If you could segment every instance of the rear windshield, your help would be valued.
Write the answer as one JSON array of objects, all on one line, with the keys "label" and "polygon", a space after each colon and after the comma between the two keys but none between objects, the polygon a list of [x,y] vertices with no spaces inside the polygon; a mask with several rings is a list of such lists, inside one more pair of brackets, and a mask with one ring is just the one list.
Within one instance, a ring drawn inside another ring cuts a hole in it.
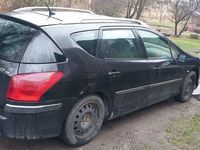
[{"label": "rear windshield", "polygon": [[20,62],[25,51],[31,40],[33,36],[37,31],[36,29],[20,24],[15,22],[3,19],[0,18],[0,59],[8,60],[9,61]]}]

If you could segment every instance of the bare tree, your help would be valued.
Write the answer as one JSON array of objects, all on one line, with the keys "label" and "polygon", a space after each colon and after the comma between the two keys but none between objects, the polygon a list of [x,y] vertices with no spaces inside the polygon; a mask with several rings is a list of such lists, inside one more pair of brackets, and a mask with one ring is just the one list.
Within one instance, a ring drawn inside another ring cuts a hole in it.
[{"label": "bare tree", "polygon": [[141,16],[146,7],[148,7],[152,5],[153,4],[159,0],[150,0],[152,1],[148,0],[127,0],[127,7],[126,14],[126,18],[133,18],[140,19]]},{"label": "bare tree", "polygon": [[49,6],[56,6],[57,3],[61,1],[59,0],[16,0],[19,2],[15,2],[20,6],[22,7],[35,6],[46,6],[46,4]]},{"label": "bare tree", "polygon": [[[200,0],[171,0],[172,9],[173,19],[175,23],[175,25],[174,32],[175,36],[181,36],[181,35],[184,31],[187,26],[188,23],[191,17],[195,11],[199,9],[200,5]],[[181,28],[179,34],[178,31],[178,26],[181,22],[183,23],[183,27]]]},{"label": "bare tree", "polygon": [[119,16],[122,10],[122,8],[124,1],[122,0],[92,0],[91,2],[91,6],[92,10],[99,14],[101,14],[111,16]]},{"label": "bare tree", "polygon": [[0,11],[2,12],[6,12],[14,9],[18,7],[14,7],[13,5],[13,1],[15,0],[1,0],[0,5]]},{"label": "bare tree", "polygon": [[72,7],[72,4],[73,0],[65,0],[65,2],[67,6],[68,7]]},{"label": "bare tree", "polygon": [[3,8],[3,5],[4,1],[0,1],[0,12]]},{"label": "bare tree", "polygon": [[18,8],[32,6],[46,6],[45,3],[45,2],[50,6],[68,7],[81,8],[86,9],[90,9],[91,0],[0,0],[0,11],[2,12],[11,11]]},{"label": "bare tree", "polygon": [[70,7],[68,8],[72,7],[73,1],[75,0],[55,0],[54,5],[54,6],[65,7]]},{"label": "bare tree", "polygon": [[54,1],[54,6],[65,7],[69,7],[69,8],[71,7],[76,8],[87,9],[91,9],[91,0],[54,0],[55,2]]}]

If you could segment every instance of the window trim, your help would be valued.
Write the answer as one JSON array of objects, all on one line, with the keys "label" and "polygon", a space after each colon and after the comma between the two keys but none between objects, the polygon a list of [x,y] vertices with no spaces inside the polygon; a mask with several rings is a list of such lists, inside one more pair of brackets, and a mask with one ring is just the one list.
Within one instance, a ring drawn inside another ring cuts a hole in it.
[{"label": "window trim", "polygon": [[[145,58],[141,49],[139,45],[138,39],[138,35],[135,32],[132,26],[125,26],[119,27],[121,26],[116,26],[114,27],[101,27],[99,31],[99,37],[98,50],[98,54],[99,58],[103,59],[107,61],[120,61],[118,62],[130,61],[130,62],[135,60],[136,61],[140,60],[144,60]],[[103,31],[110,31],[112,30],[128,30],[132,31],[133,35],[134,37],[135,35],[136,41],[136,46],[139,51],[141,55],[141,58],[106,58],[104,53],[101,47],[102,47],[103,33]]]},{"label": "window trim", "polygon": [[[174,59],[172,53],[169,43],[169,40],[167,40],[163,37],[164,36],[150,29],[144,28],[135,28],[135,31],[140,39],[140,41],[144,50],[145,50],[146,56],[147,59],[151,60],[155,60],[164,59],[169,60],[170,58],[170,60]],[[169,58],[155,57],[149,57],[145,46],[144,43],[144,42],[141,37],[138,31],[139,30],[141,30],[153,33],[154,34],[155,34],[161,38],[161,40],[163,40],[168,46],[170,51],[171,57]]]},{"label": "window trim", "polygon": [[[64,63],[68,62],[68,59],[62,50],[58,45],[45,31],[41,30],[37,30],[37,31],[32,37],[32,39],[27,46],[25,51],[24,52],[20,62],[20,64],[55,64]],[[57,47],[57,48],[61,53],[64,59],[64,61],[58,62],[23,62],[23,57],[24,59],[25,54],[27,51],[29,46],[32,42],[35,35],[39,33],[44,34],[45,37],[49,39],[49,41],[51,41],[54,46]]]},{"label": "window trim", "polygon": [[173,42],[169,40],[168,42],[172,55],[173,58],[177,63],[177,59],[173,56],[173,54],[172,50],[173,52],[172,47],[174,47],[179,54],[183,54],[182,53],[179,47],[177,47],[177,45],[173,43]]},{"label": "window trim", "polygon": [[[99,41],[100,37],[99,39],[100,35],[100,30],[98,29],[93,29],[91,30],[84,30],[71,33],[70,36],[71,40],[77,44],[82,50],[92,57],[97,58],[98,58],[98,49]],[[91,31],[97,31],[97,42],[95,55],[93,55],[88,52],[77,43],[72,37],[73,33],[74,34],[85,32],[90,32]]]}]

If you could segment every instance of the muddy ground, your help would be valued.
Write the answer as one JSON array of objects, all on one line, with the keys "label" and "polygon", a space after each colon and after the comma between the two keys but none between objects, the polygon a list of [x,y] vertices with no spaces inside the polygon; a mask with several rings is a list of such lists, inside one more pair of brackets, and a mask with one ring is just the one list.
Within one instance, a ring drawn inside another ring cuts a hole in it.
[{"label": "muddy ground", "polygon": [[104,123],[103,127],[100,133],[93,141],[86,145],[82,147],[75,148],[71,148],[62,143],[59,139],[55,138],[53,139],[33,141],[16,140],[8,139],[4,137],[0,137],[0,150],[54,150],[108,150],[124,150],[157,149],[155,150],[164,149],[171,149],[174,147],[171,143],[166,129],[171,120],[186,116],[192,116],[200,107],[200,102],[194,99],[186,103],[180,103],[171,99],[166,101],[135,112],[125,116]]}]

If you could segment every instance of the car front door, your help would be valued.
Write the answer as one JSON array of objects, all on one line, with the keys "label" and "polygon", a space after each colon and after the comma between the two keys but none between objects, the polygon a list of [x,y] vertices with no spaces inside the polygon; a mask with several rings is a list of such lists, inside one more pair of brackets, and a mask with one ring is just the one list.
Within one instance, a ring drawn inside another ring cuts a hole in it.
[{"label": "car front door", "polygon": [[114,102],[113,101],[114,107],[115,116],[119,116],[125,113],[132,111],[141,107],[145,105],[148,94],[148,88],[150,81],[150,67],[149,63],[146,58],[143,57],[143,53],[140,49],[137,40],[138,40],[132,29],[133,28],[110,28],[102,28],[100,36],[101,37],[100,44],[100,54],[103,59],[103,63],[101,64],[102,70],[107,82],[105,84],[110,88]]},{"label": "car front door", "polygon": [[180,87],[182,80],[183,79],[178,76],[179,75],[178,71],[180,67],[178,67],[176,61],[172,56],[171,50],[167,40],[158,34],[152,31],[145,29],[137,29],[137,31],[143,42],[144,49],[145,49],[147,54],[148,60],[151,65],[151,70],[150,89],[152,94],[156,99],[156,101],[161,101],[171,97],[172,96],[177,93],[177,92],[180,88]]}]

